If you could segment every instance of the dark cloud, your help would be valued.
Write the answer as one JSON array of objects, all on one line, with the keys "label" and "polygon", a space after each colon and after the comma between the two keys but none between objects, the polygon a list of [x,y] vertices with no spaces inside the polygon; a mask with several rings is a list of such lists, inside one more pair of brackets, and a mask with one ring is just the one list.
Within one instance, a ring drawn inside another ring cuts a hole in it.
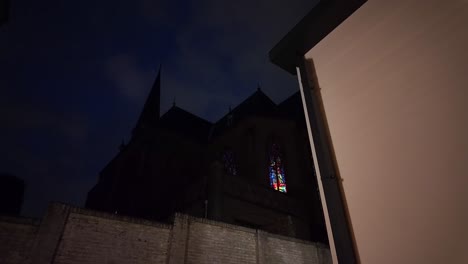
[{"label": "dark cloud", "polygon": [[[187,78],[181,83],[181,76],[175,76],[182,88],[197,90],[197,94],[207,94],[202,98],[198,96],[204,104],[205,111],[201,105],[195,112],[213,121],[221,115],[205,115],[207,108],[213,109],[213,103],[222,108],[215,112],[222,113],[230,105],[236,105],[256,89],[258,83],[276,102],[280,101],[297,89],[294,77],[285,74],[268,60],[268,52],[272,47],[315,3],[308,1],[296,1],[292,2],[283,0],[267,1],[249,1],[245,0],[235,1],[226,1],[205,0],[196,2],[187,23],[176,32],[176,39],[177,49],[174,55],[174,67],[176,72],[183,72]],[[193,93],[180,94],[181,99],[190,97]]]},{"label": "dark cloud", "polygon": [[[139,7],[146,21],[154,25],[168,27],[173,30],[175,44],[171,55],[163,65],[162,113],[170,107],[175,99],[178,105],[212,121],[219,119],[228,107],[236,105],[256,89],[258,83],[274,101],[280,101],[297,89],[294,77],[285,74],[268,60],[268,50],[318,2],[301,0],[292,2],[283,0],[268,0],[250,1],[246,0],[230,1],[201,0],[197,1],[162,1],[140,0]],[[124,55],[108,58],[107,73],[125,97],[140,98],[148,93],[150,77],[148,75],[149,71],[138,65],[136,58]]]},{"label": "dark cloud", "polygon": [[146,97],[148,88],[150,88],[155,77],[156,72],[155,70],[151,71],[143,68],[139,64],[136,57],[126,54],[120,54],[109,57],[105,64],[105,73],[107,77],[119,92],[122,96],[133,102],[141,103],[144,99]]},{"label": "dark cloud", "polygon": [[69,113],[57,112],[40,105],[36,105],[31,102],[26,104],[15,100],[7,101],[3,99],[0,103],[0,123],[2,127],[0,142],[2,149],[0,153],[0,167],[2,172],[8,172],[17,175],[26,180],[27,187],[26,198],[24,209],[28,215],[41,215],[49,200],[62,200],[77,204],[82,202],[82,190],[75,189],[76,182],[83,182],[83,178],[80,174],[86,171],[85,167],[86,160],[82,158],[85,153],[89,135],[88,120],[78,113]]},{"label": "dark cloud", "polygon": [[0,100],[1,107],[0,116],[0,122],[4,127],[4,132],[10,132],[13,134],[22,131],[45,131],[49,134],[53,134],[54,136],[63,138],[73,144],[82,144],[86,139],[88,135],[88,125],[84,117],[76,113],[66,113],[53,111],[50,109],[45,109],[41,106],[29,104],[24,104],[20,102]]},{"label": "dark cloud", "polygon": [[159,28],[164,27],[173,30],[184,20],[179,14],[185,6],[183,1],[161,0],[157,1],[151,0],[137,0],[139,13],[141,13],[144,19],[152,25]]},{"label": "dark cloud", "polygon": [[160,65],[162,62],[162,113],[170,108],[175,98],[177,105],[211,121],[215,121],[224,115],[230,106],[235,106],[256,90],[257,84],[278,103],[297,89],[296,79],[268,62],[268,52],[279,39],[312,8],[316,1],[259,0],[255,1],[178,0],[96,1],[86,0],[77,2],[51,1],[46,3],[30,0],[15,3],[9,25],[0,28],[0,122],[2,126],[0,133],[0,172],[8,171],[25,179],[28,185],[24,209],[26,215],[41,215],[49,200],[57,200],[82,205],[89,190],[96,181],[98,173],[115,154],[122,138],[127,138],[134,125]]}]

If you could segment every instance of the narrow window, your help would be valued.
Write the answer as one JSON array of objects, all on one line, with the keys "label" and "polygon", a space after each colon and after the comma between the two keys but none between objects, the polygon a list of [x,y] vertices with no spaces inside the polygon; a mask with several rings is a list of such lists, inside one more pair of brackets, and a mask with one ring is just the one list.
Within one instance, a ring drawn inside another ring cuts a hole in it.
[{"label": "narrow window", "polygon": [[229,148],[230,149],[225,149],[223,153],[223,157],[224,168],[227,174],[231,176],[236,176],[237,174],[237,167],[234,155],[234,152]]},{"label": "narrow window", "polygon": [[275,144],[273,144],[270,150],[269,157],[269,171],[270,185],[272,188],[281,192],[287,193],[286,181],[285,178],[284,167],[282,162],[282,158],[281,151],[279,145]]}]

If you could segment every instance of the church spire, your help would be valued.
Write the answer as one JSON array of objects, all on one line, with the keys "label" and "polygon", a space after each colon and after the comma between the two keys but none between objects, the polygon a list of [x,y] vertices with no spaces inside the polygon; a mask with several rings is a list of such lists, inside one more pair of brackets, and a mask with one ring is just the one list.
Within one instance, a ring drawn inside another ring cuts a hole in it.
[{"label": "church spire", "polygon": [[138,120],[135,130],[147,127],[155,124],[159,120],[160,116],[160,103],[161,81],[161,65],[157,76],[150,92],[145,103],[142,111]]}]

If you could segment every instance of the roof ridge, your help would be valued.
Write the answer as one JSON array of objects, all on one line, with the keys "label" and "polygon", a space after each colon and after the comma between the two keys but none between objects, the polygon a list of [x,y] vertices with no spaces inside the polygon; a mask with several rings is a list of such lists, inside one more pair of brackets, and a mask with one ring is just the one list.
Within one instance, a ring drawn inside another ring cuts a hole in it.
[{"label": "roof ridge", "polygon": [[232,108],[230,112],[224,115],[216,121],[215,120],[214,124],[221,122],[224,119],[230,114],[235,114],[238,109],[240,109],[240,107],[247,105],[256,95],[261,96],[265,98],[271,103],[275,106],[278,106],[271,98],[260,89],[258,89],[236,106],[233,108]]},{"label": "roof ridge", "polygon": [[196,118],[209,124],[213,124],[213,123],[201,117],[186,110],[178,106],[173,106],[166,112],[161,116],[161,119],[165,117],[166,115],[172,111],[179,111],[189,115],[192,117]]},{"label": "roof ridge", "polygon": [[300,96],[300,90],[297,90],[297,91],[290,95],[285,99],[279,103],[278,102],[278,106],[284,105],[283,104],[288,102],[288,101],[293,99],[293,98],[299,94]]}]

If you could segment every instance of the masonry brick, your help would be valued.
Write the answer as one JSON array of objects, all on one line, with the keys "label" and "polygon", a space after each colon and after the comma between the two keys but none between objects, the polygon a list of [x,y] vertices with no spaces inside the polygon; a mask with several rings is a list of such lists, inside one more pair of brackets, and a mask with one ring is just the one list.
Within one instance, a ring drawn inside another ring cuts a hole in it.
[{"label": "masonry brick", "polygon": [[78,264],[102,263],[106,264],[193,263],[201,264],[206,263],[255,263],[262,264],[293,263],[330,264],[331,260],[329,249],[323,245],[254,229],[180,214],[175,214],[174,225],[167,225],[152,221],[93,211],[61,204],[52,204],[41,223],[24,221],[19,218],[6,219],[0,218],[0,264],[30,263]]},{"label": "masonry brick", "polygon": [[189,237],[187,263],[256,263],[256,243],[255,232],[247,232],[244,230],[236,229],[225,226],[220,226],[197,222],[192,222],[190,225],[190,232]]},{"label": "masonry brick", "polygon": [[171,264],[185,263],[189,231],[189,217],[186,215],[177,214],[174,220],[170,241],[169,250],[168,263]]},{"label": "masonry brick", "polygon": [[32,219],[8,217],[0,217],[0,263],[5,264],[13,264],[28,263],[30,260],[30,253],[35,239],[39,224],[39,222]]},{"label": "masonry brick", "polygon": [[61,264],[84,263],[111,263],[115,264],[122,263],[134,264],[145,263],[165,263],[167,254],[168,240],[170,232],[170,228],[165,228],[110,219],[76,213],[70,213],[54,263]]}]

